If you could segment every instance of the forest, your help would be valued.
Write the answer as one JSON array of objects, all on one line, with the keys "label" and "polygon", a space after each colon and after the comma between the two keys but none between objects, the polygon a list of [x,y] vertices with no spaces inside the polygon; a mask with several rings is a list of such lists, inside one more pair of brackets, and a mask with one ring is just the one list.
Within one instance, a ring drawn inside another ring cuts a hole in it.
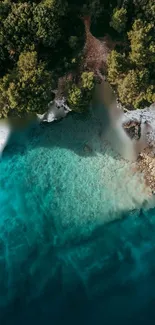
[{"label": "forest", "polygon": [[[107,78],[122,104],[129,109],[137,109],[145,107],[155,101],[155,0],[149,0],[48,0],[40,0],[19,1],[5,0],[0,2],[0,118],[11,116],[24,116],[29,113],[33,114],[46,112],[48,103],[53,99],[53,90],[58,89],[58,93],[65,96],[71,109],[78,111],[83,111],[87,108],[91,100],[96,82],[100,82],[103,75]],[[101,44],[107,49],[106,62],[99,64],[100,59],[97,54]],[[92,52],[93,46],[96,51]]]}]

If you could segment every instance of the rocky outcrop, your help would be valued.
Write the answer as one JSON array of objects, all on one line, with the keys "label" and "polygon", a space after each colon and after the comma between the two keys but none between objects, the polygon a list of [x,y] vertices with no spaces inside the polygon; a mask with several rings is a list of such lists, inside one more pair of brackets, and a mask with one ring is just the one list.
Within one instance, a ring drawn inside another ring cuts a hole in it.
[{"label": "rocky outcrop", "polygon": [[9,136],[11,132],[11,128],[9,124],[7,123],[5,122],[7,121],[1,121],[0,124],[0,158],[2,153],[2,152],[8,140]]},{"label": "rocky outcrop", "polygon": [[155,103],[148,108],[141,110],[131,111],[124,114],[124,117],[123,126],[126,131],[132,139],[140,139],[141,135],[141,132],[142,124],[146,126],[147,130],[146,135],[146,145],[145,147],[139,155],[136,164],[136,169],[143,173],[146,181],[147,186],[154,192],[155,190]]},{"label": "rocky outcrop", "polygon": [[153,104],[149,107],[141,110],[128,111],[128,112],[124,114],[123,126],[127,129],[128,128],[135,127],[135,137],[136,135],[136,130],[141,127],[141,124],[144,123],[147,125],[148,132],[147,133],[147,138],[148,146],[155,146],[155,104]]},{"label": "rocky outcrop", "polygon": [[151,191],[155,191],[155,157],[152,158],[148,153],[142,152],[139,156],[137,163],[138,170],[145,174],[144,175],[146,182],[147,186],[148,186],[153,190]]},{"label": "rocky outcrop", "polygon": [[140,121],[129,121],[124,123],[123,122],[123,126],[125,130],[131,139],[139,140],[141,135],[141,125]]},{"label": "rocky outcrop", "polygon": [[71,110],[70,109],[66,103],[65,98],[61,98],[63,99],[55,99],[51,102],[50,102],[48,106],[49,108],[47,112],[42,115],[37,114],[38,118],[40,122],[53,122],[54,120],[58,120],[65,117]]}]

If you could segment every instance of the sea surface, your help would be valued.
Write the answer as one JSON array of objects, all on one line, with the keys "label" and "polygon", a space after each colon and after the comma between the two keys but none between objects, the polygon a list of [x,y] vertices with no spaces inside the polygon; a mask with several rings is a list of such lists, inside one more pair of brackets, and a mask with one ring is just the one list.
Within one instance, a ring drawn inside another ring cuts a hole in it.
[{"label": "sea surface", "polygon": [[0,325],[52,324],[53,325],[69,324],[111,325],[115,324],[124,325],[132,324],[141,325],[155,325],[155,209],[146,207],[143,179],[137,173],[132,173],[130,164],[115,153],[101,136],[103,125],[102,121],[104,117],[97,110],[94,116],[90,113],[83,116],[71,114],[63,120],[49,124],[31,124],[28,129],[13,132],[4,151],[0,164]]}]

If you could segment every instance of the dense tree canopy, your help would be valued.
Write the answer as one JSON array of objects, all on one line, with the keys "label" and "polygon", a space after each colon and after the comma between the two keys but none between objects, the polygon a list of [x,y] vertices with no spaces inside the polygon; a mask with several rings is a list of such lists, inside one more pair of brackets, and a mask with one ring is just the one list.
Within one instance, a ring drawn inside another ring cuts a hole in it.
[{"label": "dense tree canopy", "polygon": [[119,33],[123,32],[125,29],[127,21],[127,10],[123,7],[119,9],[115,8],[113,12],[112,18],[110,24],[111,28],[112,27]]},{"label": "dense tree canopy", "polygon": [[79,70],[85,40],[84,24],[82,18],[86,16],[91,16],[91,31],[93,35],[102,37],[109,33],[114,40],[120,44],[111,53],[108,59],[108,77],[109,81],[116,91],[122,103],[128,106],[138,108],[148,104],[155,100],[155,20],[155,0],[74,0],[18,0],[1,0],[0,5],[0,117],[15,115],[21,116],[30,113],[45,111],[50,100],[52,88],[56,88],[59,78],[69,73],[73,75],[72,81],[67,84],[67,99],[72,109],[82,111],[89,105],[95,84],[94,71]]},{"label": "dense tree canopy", "polygon": [[74,82],[72,85],[72,83],[68,85],[68,103],[72,110],[80,112],[83,112],[85,109],[90,104],[88,104],[91,100],[94,87],[94,76],[93,72],[83,72],[80,78],[79,83],[77,86]]},{"label": "dense tree canopy", "polygon": [[144,66],[147,64],[155,63],[155,39],[154,41],[155,36],[154,31],[155,33],[155,27],[153,23],[148,23],[145,21],[141,21],[143,20],[139,19],[134,22],[132,29],[128,34],[128,35],[130,42],[131,48],[130,57],[131,61],[137,65],[138,66]]},{"label": "dense tree canopy", "polygon": [[51,100],[52,96],[51,89],[52,91],[52,77],[50,72],[45,69],[45,64],[41,62],[38,62],[37,55],[36,51],[31,51],[27,52],[22,52],[19,57],[16,68],[2,78],[0,82],[0,109],[1,117],[6,117],[8,114],[14,116],[23,116],[27,112],[44,112],[46,108],[49,101]]},{"label": "dense tree canopy", "polygon": [[[126,34],[124,37],[127,46],[111,53],[108,60],[108,78],[112,85],[114,85],[121,102],[130,108],[141,108],[145,105],[147,105],[155,101],[155,19],[154,21],[155,13],[155,4],[154,0],[133,0],[132,5],[132,12],[130,8],[128,16],[130,21],[127,27]],[[118,28],[116,25],[116,19],[113,18],[111,25],[119,32]],[[113,14],[118,17],[120,12],[119,8]],[[129,13],[131,15],[132,19],[129,17]],[[120,22],[117,18],[117,24]],[[128,6],[126,9],[128,14]]]}]

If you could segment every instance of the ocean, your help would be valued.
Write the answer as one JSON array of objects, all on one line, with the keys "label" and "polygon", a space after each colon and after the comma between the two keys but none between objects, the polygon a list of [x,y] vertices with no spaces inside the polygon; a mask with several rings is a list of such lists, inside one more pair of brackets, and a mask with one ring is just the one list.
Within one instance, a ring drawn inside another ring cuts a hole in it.
[{"label": "ocean", "polygon": [[155,323],[155,209],[146,207],[144,203],[145,196],[143,179],[136,173],[132,173],[130,164],[115,153],[101,136],[102,126],[102,116],[97,113],[93,117],[91,113],[84,115],[71,114],[59,122],[30,125],[26,130],[14,131],[11,135],[0,162],[0,325],[50,324],[54,325],[71,324],[110,325],[114,324],[125,325],[131,324],[142,325],[150,325]]}]

